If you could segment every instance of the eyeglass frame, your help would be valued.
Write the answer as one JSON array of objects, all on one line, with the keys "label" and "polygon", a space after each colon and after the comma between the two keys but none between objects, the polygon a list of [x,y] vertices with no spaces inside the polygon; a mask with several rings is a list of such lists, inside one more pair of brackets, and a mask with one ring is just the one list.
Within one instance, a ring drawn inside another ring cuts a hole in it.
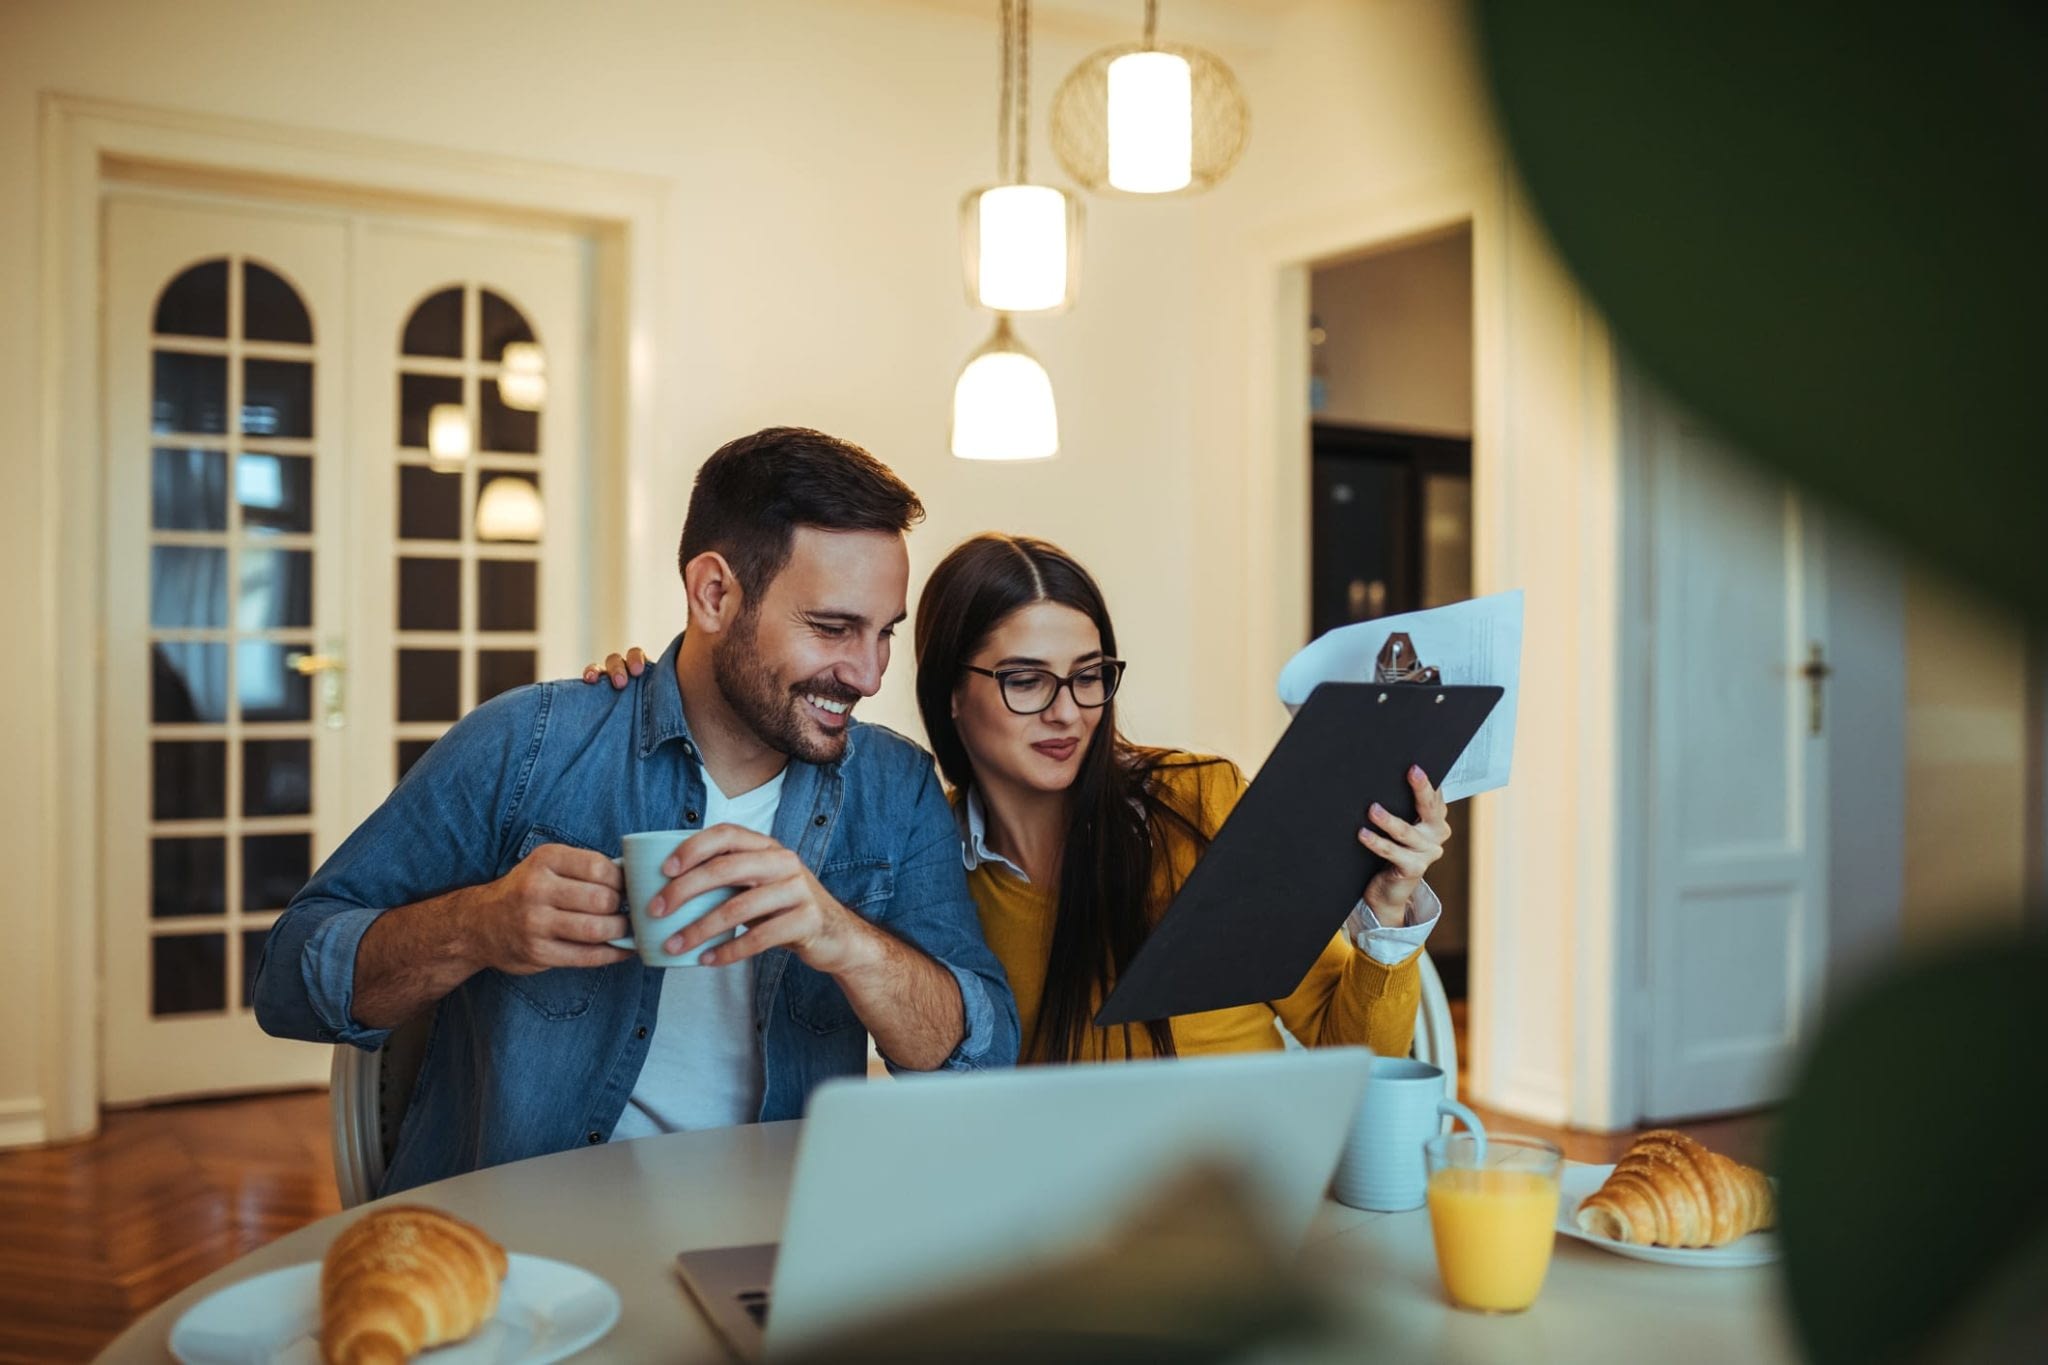
[{"label": "eyeglass frame", "polygon": [[[998,691],[1006,707],[1013,715],[1028,716],[1043,714],[1057,702],[1060,692],[1063,687],[1078,708],[1085,709],[1102,709],[1112,701],[1120,688],[1121,679],[1127,667],[1126,661],[1105,656],[1089,662],[1063,678],[1044,667],[1025,665],[993,670],[968,664],[961,665],[964,671],[990,677],[999,683]],[[1025,673],[1046,674],[1054,679],[1054,686],[1046,702],[1035,710],[1022,712],[1013,704],[1007,690],[1002,684],[1005,677]],[[1101,702],[1092,704],[1081,702],[1073,686],[1074,680],[1084,673],[1103,667],[1111,669],[1106,696]]]}]

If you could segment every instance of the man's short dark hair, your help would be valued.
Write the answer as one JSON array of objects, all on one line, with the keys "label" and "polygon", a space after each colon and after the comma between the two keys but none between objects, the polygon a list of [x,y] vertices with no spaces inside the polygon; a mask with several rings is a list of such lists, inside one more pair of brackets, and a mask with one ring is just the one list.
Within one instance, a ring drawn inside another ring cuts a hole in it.
[{"label": "man's short dark hair", "polygon": [[698,471],[680,540],[678,571],[701,553],[717,552],[727,560],[742,587],[747,611],[753,610],[790,557],[797,526],[810,526],[829,531],[905,532],[925,516],[917,495],[878,459],[856,444],[807,428],[774,427],[731,441],[714,453]]}]

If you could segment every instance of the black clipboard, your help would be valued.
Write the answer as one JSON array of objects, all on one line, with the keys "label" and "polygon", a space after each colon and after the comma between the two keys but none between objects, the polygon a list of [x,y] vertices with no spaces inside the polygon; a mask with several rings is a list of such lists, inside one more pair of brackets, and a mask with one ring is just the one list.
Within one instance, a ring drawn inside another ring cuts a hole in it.
[{"label": "black clipboard", "polygon": [[1416,817],[1415,799],[1405,773],[1415,763],[1440,784],[1504,693],[1501,687],[1327,682],[1314,690],[1095,1016],[1096,1026],[1120,1025],[1286,998],[1296,989],[1384,861],[1355,837],[1374,801],[1406,820]]}]

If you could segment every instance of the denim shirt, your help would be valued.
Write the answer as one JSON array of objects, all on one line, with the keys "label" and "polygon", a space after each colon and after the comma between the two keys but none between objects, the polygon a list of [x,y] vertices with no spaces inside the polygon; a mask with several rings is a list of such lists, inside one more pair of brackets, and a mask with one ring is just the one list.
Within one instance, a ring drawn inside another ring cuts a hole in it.
[{"label": "denim shirt", "polygon": [[[358,944],[379,913],[503,876],[542,843],[560,843],[616,856],[626,832],[699,826],[707,779],[685,721],[675,668],[680,636],[653,667],[622,691],[574,682],[537,683],[502,695],[473,711],[431,747],[378,809],[324,863],[269,932],[253,1000],[260,1025],[273,1035],[377,1049],[390,1031],[364,1027],[352,1014]],[[441,1001],[381,1194],[462,1172],[607,1139],[635,1086],[657,1019],[663,972],[632,960],[601,968],[557,968],[521,977],[486,968]],[[842,905],[941,963],[960,985],[966,1035],[943,1066],[957,1071],[1014,1064],[1020,1040],[1015,1002],[998,961],[986,945],[963,877],[957,828],[929,754],[883,727],[853,724],[841,759],[823,766],[790,761],[772,836],[793,851]],[[839,985],[780,947],[759,955],[754,1007],[765,1072],[760,1121],[800,1117],[810,1090],[827,1078],[865,1073],[868,1036]]]}]

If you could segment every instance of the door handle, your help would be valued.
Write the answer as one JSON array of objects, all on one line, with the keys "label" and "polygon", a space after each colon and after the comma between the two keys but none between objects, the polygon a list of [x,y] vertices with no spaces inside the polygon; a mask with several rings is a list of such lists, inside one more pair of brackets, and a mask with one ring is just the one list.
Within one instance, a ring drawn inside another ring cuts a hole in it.
[{"label": "door handle", "polygon": [[286,655],[287,664],[302,676],[319,679],[321,722],[327,729],[338,730],[345,726],[345,712],[343,702],[343,676],[346,670],[345,661],[337,654],[296,651]]},{"label": "door handle", "polygon": [[1834,671],[1826,662],[1822,644],[1816,641],[1810,643],[1809,658],[1799,673],[1806,679],[1809,689],[1809,720],[1810,734],[1816,736],[1823,734],[1824,720],[1824,684]]}]

